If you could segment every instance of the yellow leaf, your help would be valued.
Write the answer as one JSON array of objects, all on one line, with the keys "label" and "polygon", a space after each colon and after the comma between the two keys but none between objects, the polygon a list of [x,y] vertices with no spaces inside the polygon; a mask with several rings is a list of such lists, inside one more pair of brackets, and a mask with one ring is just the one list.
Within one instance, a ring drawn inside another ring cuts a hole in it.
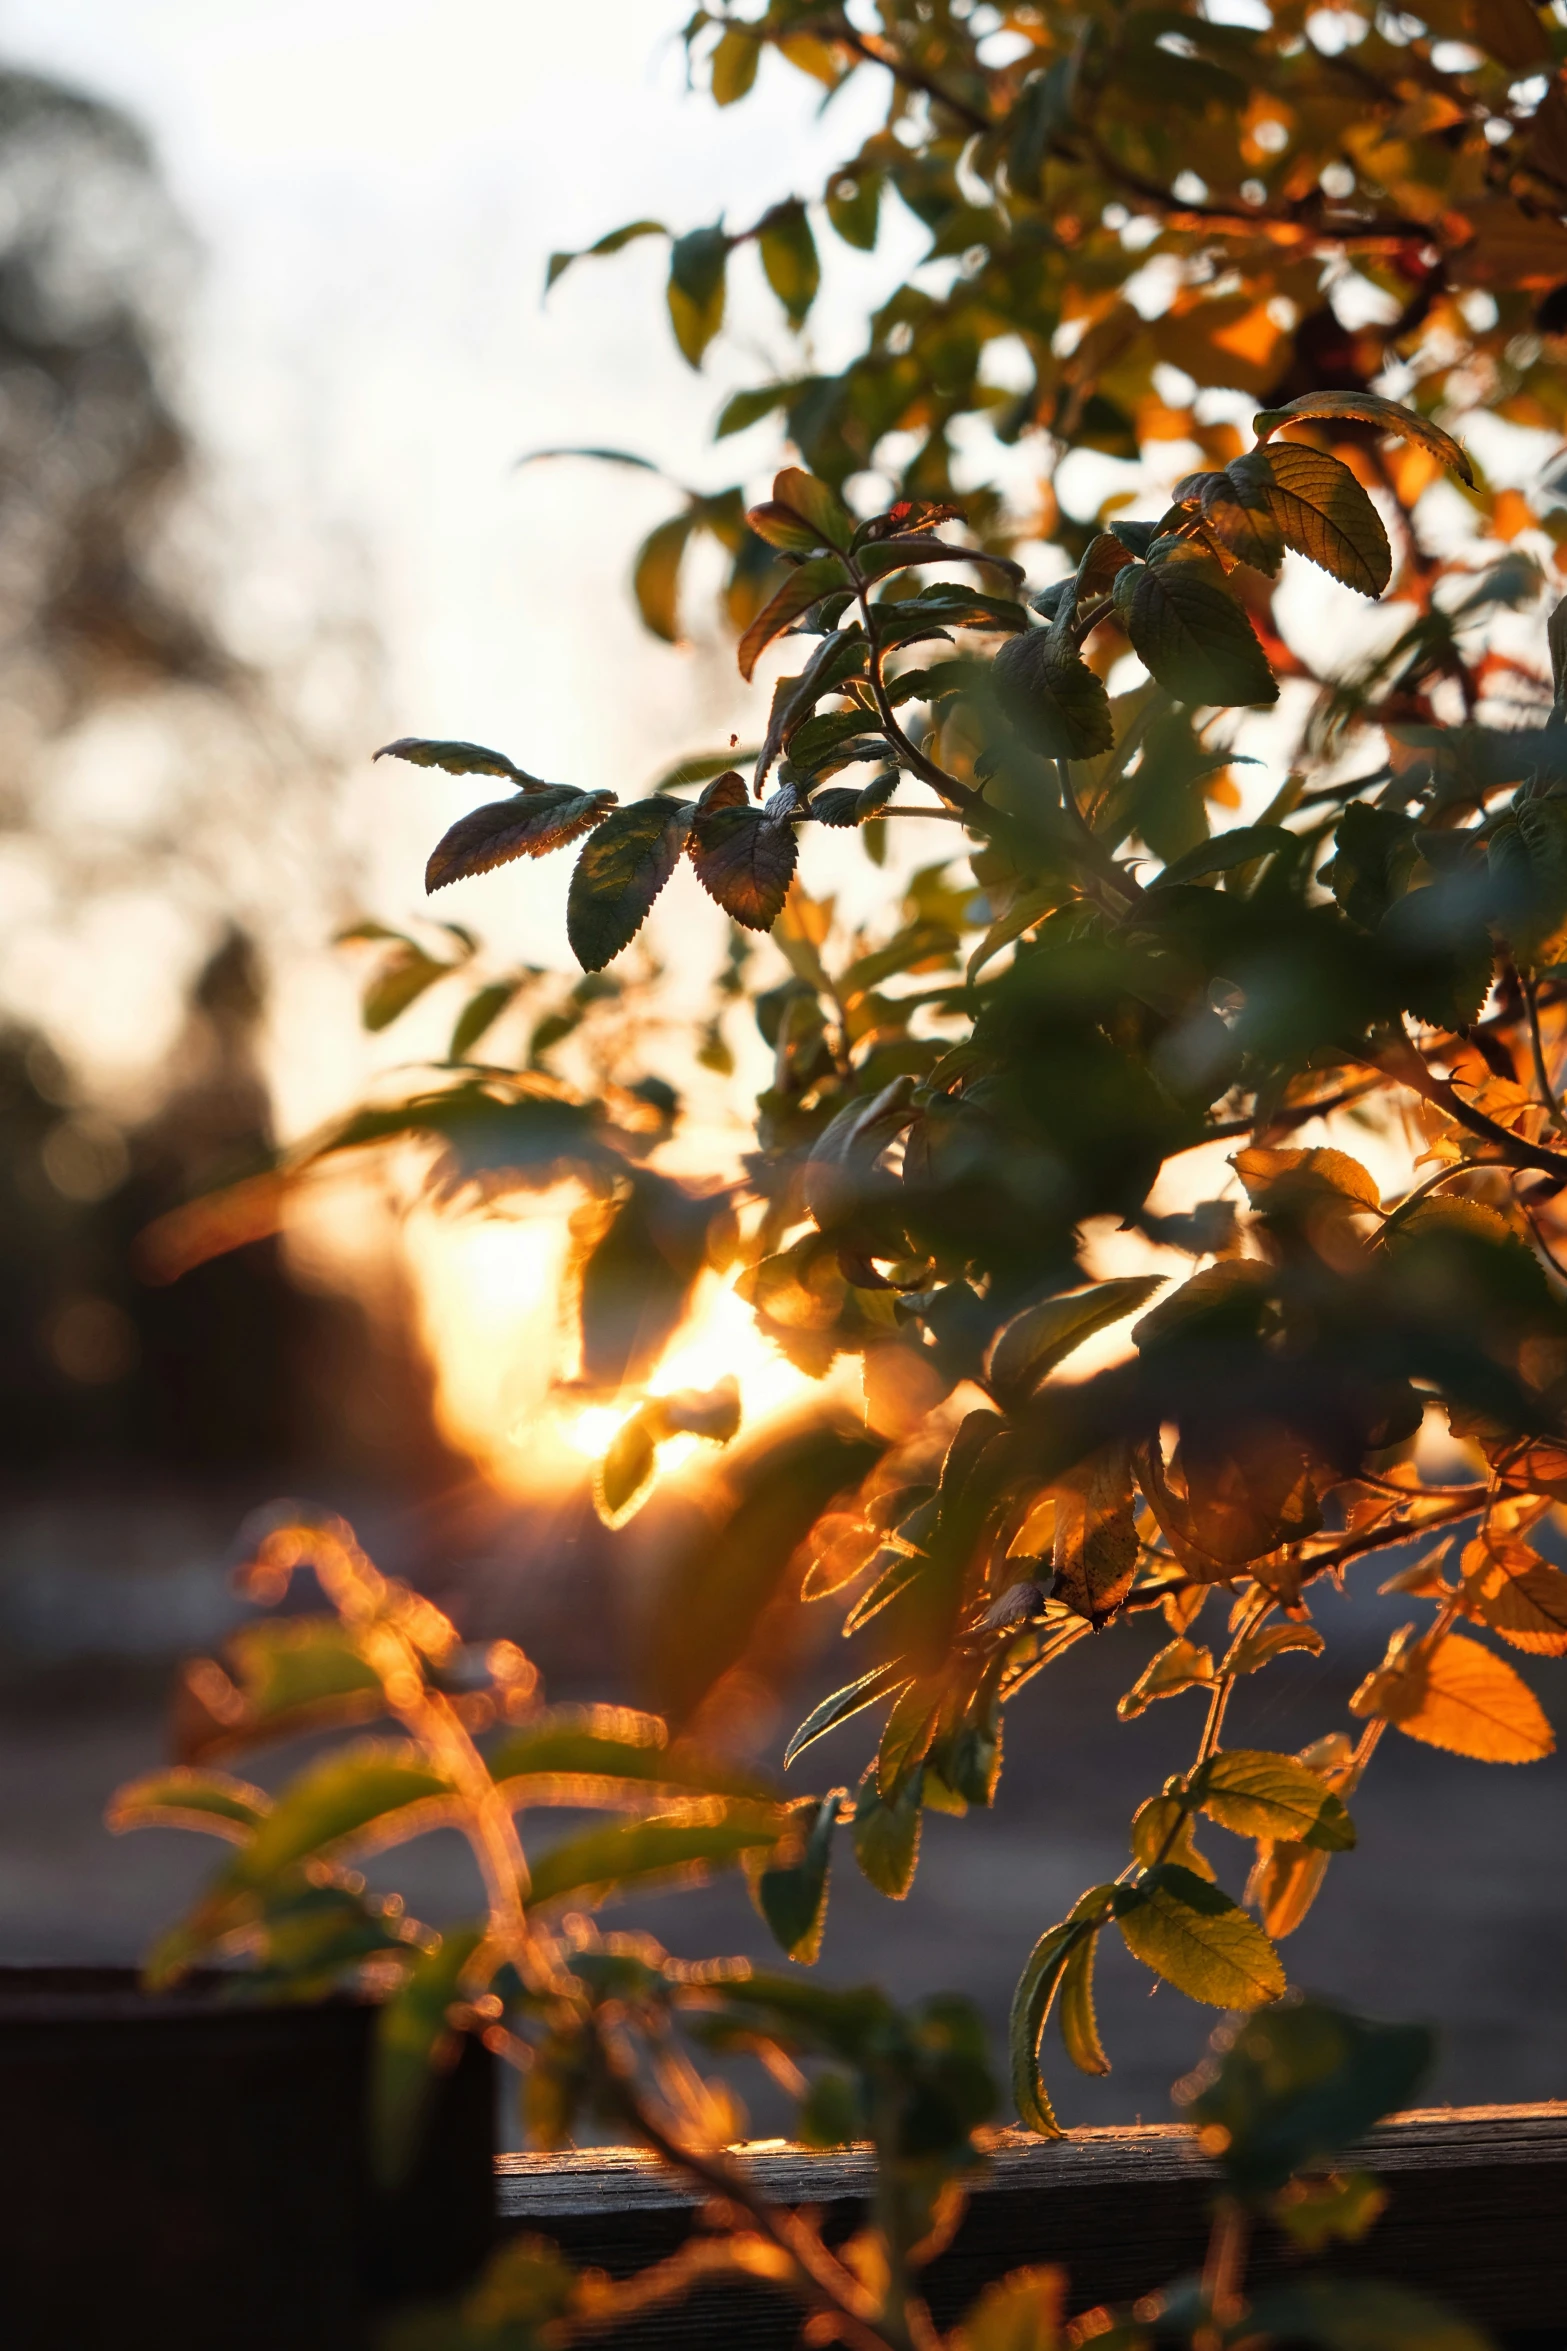
[{"label": "yellow leaf", "polygon": [[1363,1683],[1350,1702],[1352,1713],[1382,1717],[1416,1740],[1479,1760],[1520,1763],[1542,1759],[1554,1751],[1555,1738],[1534,1694],[1512,1666],[1473,1640],[1449,1633],[1433,1651],[1390,1652],[1389,1661]]}]

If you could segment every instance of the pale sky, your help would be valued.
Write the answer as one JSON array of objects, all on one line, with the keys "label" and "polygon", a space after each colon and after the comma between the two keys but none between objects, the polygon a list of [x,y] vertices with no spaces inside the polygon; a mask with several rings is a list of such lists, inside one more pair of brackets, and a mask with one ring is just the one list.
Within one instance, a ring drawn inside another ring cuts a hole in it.
[{"label": "pale sky", "polygon": [[[841,99],[818,126],[818,87],[769,58],[751,104],[724,114],[685,90],[676,0],[608,0],[590,12],[525,0],[9,0],[0,9],[0,54],[123,104],[148,130],[203,257],[184,336],[185,403],[208,457],[224,602],[242,643],[263,652],[309,631],[313,597],[359,595],[386,644],[385,733],[457,734],[498,744],[537,773],[634,793],[673,756],[746,724],[749,705],[725,646],[669,651],[641,633],[625,585],[634,544],[676,501],[652,478],[575,464],[514,471],[524,450],[578,441],[634,447],[697,487],[765,481],[778,445],[770,423],[715,449],[710,424],[728,389],[801,364],[749,253],[734,268],[733,329],[697,376],[674,351],[663,308],[664,247],[653,240],[569,275],[542,306],[545,259],[642,214],[688,228],[720,213],[743,226],[778,195],[811,192],[875,116],[874,88]],[[174,1012],[176,972],[152,908],[80,966],[33,946],[30,984],[103,1056],[149,1054]],[[493,789],[365,759],[343,779],[364,831],[364,906],[395,922],[420,908],[422,859],[445,824]],[[283,977],[280,1045],[308,1017],[314,1050],[281,1054],[290,1125],[322,1114],[354,1075],[352,1042],[326,1033],[351,1018],[352,990],[312,957]],[[525,959],[564,964],[564,860],[467,883],[436,905]],[[815,327],[818,355],[831,360],[918,235],[907,222],[904,252],[869,263],[832,241],[832,295]],[[722,928],[691,885],[662,917],[685,941]],[[397,1058],[451,1017],[397,1033]]]}]

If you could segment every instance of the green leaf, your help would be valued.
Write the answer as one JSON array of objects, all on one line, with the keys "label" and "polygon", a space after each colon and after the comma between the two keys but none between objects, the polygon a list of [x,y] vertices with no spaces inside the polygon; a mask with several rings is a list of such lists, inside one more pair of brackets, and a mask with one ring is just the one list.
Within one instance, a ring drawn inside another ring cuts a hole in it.
[{"label": "green leaf", "polygon": [[905,1686],[913,1678],[899,1660],[874,1668],[824,1699],[795,1731],[785,1751],[783,1766],[787,1769],[808,1746],[846,1720]]},{"label": "green leaf", "polygon": [[677,800],[658,795],[614,809],[586,844],[571,878],[567,905],[567,932],[573,950],[585,971],[600,971],[631,942],[678,861],[691,820],[691,810]]},{"label": "green leaf", "polygon": [[475,774],[509,778],[523,785],[535,785],[538,781],[516,766],[502,753],[465,741],[405,737],[383,746],[373,754],[375,759],[390,756],[416,765],[438,767],[455,775]]},{"label": "green leaf", "polygon": [[558,252],[551,254],[547,267],[545,292],[550,291],[562,273],[580,258],[608,256],[617,253],[632,242],[649,235],[667,235],[668,231],[663,223],[649,219],[640,219],[606,234],[589,247],[575,252]]},{"label": "green leaf", "polygon": [[1273,2199],[1269,2215],[1297,2249],[1310,2256],[1322,2253],[1332,2241],[1356,2243],[1365,2237],[1387,2206],[1387,2192],[1371,2174],[1361,2171],[1315,2176],[1292,2182]]},{"label": "green leaf", "polygon": [[744,805],[745,786],[735,774],[741,800],[713,800],[714,786],[704,796],[696,811],[686,849],[703,888],[734,921],[751,930],[768,932],[782,909],[797,863],[797,837],[793,825],[779,816]]},{"label": "green leaf", "polygon": [[1272,2340],[1319,2346],[1321,2351],[1494,2351],[1489,2337],[1445,2307],[1408,2288],[1379,2281],[1315,2276],[1267,2289],[1256,2298],[1247,2315],[1248,2330]]},{"label": "green leaf", "polygon": [[833,1835],[838,1819],[840,1802],[848,1792],[837,1788],[805,1810],[810,1819],[798,1857],[786,1863],[775,1859],[756,1881],[756,1905],[787,1957],[803,1964],[812,1964],[819,1958],[826,1912]]},{"label": "green leaf", "polygon": [[757,660],[770,642],[828,592],[844,583],[843,566],[836,556],[820,556],[795,569],[745,631],[736,650],[741,677],[750,683]]},{"label": "green leaf", "polygon": [[1189,1792],[1205,1814],[1227,1830],[1254,1839],[1296,1842],[1329,1852],[1351,1850],[1357,1840],[1353,1824],[1340,1798],[1325,1788],[1321,1779],[1291,1756],[1266,1751],[1227,1750],[1210,1757],[1192,1778]]},{"label": "green leaf", "polygon": [[389,1026],[430,987],[457,967],[429,956],[411,942],[393,950],[367,984],[362,1000],[361,1015],[364,1027],[373,1034]]},{"label": "green leaf", "polygon": [[772,487],[772,500],[799,514],[817,533],[822,544],[841,550],[848,547],[854,534],[854,519],[829,485],[810,472],[798,467],[785,467],[775,475]]},{"label": "green leaf", "polygon": [[293,1719],[303,1714],[336,1720],[361,1719],[384,1708],[383,1684],[354,1631],[334,1615],[265,1620],[237,1630],[225,1647],[242,1695],[246,1736],[281,1726],[295,1727]]},{"label": "green leaf", "polygon": [[725,403],[714,429],[714,439],[722,439],[747,429],[764,417],[787,405],[797,395],[800,388],[797,383],[777,382],[736,393]]},{"label": "green leaf", "polygon": [[1166,1863],[1148,1873],[1138,1884],[1116,1889],[1115,1918],[1127,1947],[1150,1969],[1193,1999],[1224,2008],[1250,2009],[1279,1997],[1286,1988],[1286,1976],[1271,1943],[1251,1918],[1222,1891],[1179,1865]]},{"label": "green leaf", "polygon": [[756,232],[764,274],[794,327],[801,326],[809,312],[820,284],[820,262],[804,202],[791,200],[773,207],[763,218]]},{"label": "green leaf", "polygon": [[722,325],[725,307],[727,260],[732,241],[723,229],[717,226],[689,232],[672,243],[667,302],[677,344],[690,365],[698,368],[707,347]]},{"label": "green leaf", "polygon": [[770,1800],[770,1790],[759,1776],[683,1741],[670,1745],[665,1722],[658,1716],[618,1706],[567,1706],[549,1710],[508,1735],[486,1758],[491,1774],[515,1805],[616,1806],[645,1792],[649,1800],[663,1801],[681,1791]]},{"label": "green leaf", "polygon": [[228,1874],[235,1885],[257,1886],[302,1861],[372,1844],[377,1848],[402,1841],[450,1819],[456,1792],[447,1776],[425,1760],[416,1746],[405,1742],[361,1741],[343,1748],[307,1767],[288,1784]]},{"label": "green leaf", "polygon": [[471,1963],[485,1941],[482,1927],[448,1928],[433,1952],[418,1952],[401,1986],[377,2011],[370,2077],[371,2147],[376,2177],[383,2188],[394,2189],[407,2175],[418,2146],[420,2128],[429,2104],[443,2047],[454,2039],[447,2012],[461,1994],[477,1999],[488,1986],[489,1969],[470,1977]]},{"label": "green leaf", "polygon": [[203,1830],[234,1843],[246,1843],[271,1811],[271,1800],[261,1789],[219,1772],[178,1767],[150,1772],[119,1787],[106,1811],[106,1825],[116,1834],[143,1827],[169,1826]]},{"label": "green leaf", "polygon": [[997,695],[1002,708],[1029,746],[1044,756],[1068,760],[1092,758],[1113,748],[1114,732],[1107,690],[1099,677],[1087,666],[1068,633],[1053,628],[1036,628],[1010,639],[1000,649],[993,664]]},{"label": "green leaf", "polygon": [[1098,1931],[1091,1931],[1074,1942],[1068,1955],[1060,1986],[1060,2027],[1068,2056],[1080,2072],[1100,2077],[1109,2073],[1112,2067],[1100,2040],[1093,1997],[1093,1971],[1098,1942]]},{"label": "green leaf", "polygon": [[[882,1797],[890,1804],[927,1752],[935,1731],[945,1687],[944,1678],[939,1676],[912,1681],[895,1699],[879,1744],[875,1769],[876,1783]],[[926,1562],[915,1562],[916,1569],[924,1567]]]},{"label": "green leaf", "polygon": [[583,791],[563,786],[552,786],[479,807],[458,820],[443,837],[429,858],[424,878],[428,894],[459,880],[489,871],[525,856],[539,857],[567,845],[595,827],[616,804],[616,794],[607,790]]},{"label": "green leaf", "polygon": [[1046,1300],[1024,1311],[1002,1329],[992,1348],[987,1369],[988,1382],[1001,1398],[1022,1400],[1034,1393],[1049,1373],[1094,1334],[1117,1323],[1148,1302],[1165,1283],[1163,1276],[1121,1277],[1078,1292]]},{"label": "green leaf", "polygon": [[859,1788],[852,1831],[856,1859],[864,1877],[879,1891],[894,1901],[905,1899],[912,1886],[917,1867],[922,1821],[922,1768],[917,1765],[904,1776],[890,1799],[879,1793],[875,1766],[868,1771]]},{"label": "green leaf", "polygon": [[1470,461],[1462,446],[1444,430],[1396,402],[1368,392],[1328,390],[1303,394],[1280,408],[1261,411],[1253,419],[1253,431],[1264,440],[1290,422],[1318,419],[1340,419],[1370,423],[1389,435],[1412,441],[1427,449],[1472,488],[1476,485]]},{"label": "green leaf", "polygon": [[1009,2032],[1012,2089],[1020,2118],[1025,2126],[1046,2137],[1063,2136],[1040,2074],[1039,2057],[1046,2022],[1075,1944],[1092,1934],[1117,1890],[1109,1884],[1090,1887],[1065,1920],[1048,1930],[1037,1942],[1015,1989],[1011,2008]]},{"label": "green leaf", "polygon": [[1284,827],[1266,824],[1239,826],[1203,842],[1165,866],[1149,887],[1180,886],[1216,872],[1234,870],[1293,842],[1297,838]]},{"label": "green leaf", "polygon": [[519,470],[533,463],[565,459],[583,459],[614,464],[658,474],[661,470],[653,461],[640,454],[606,446],[569,445],[544,448],[528,452],[516,461]]},{"label": "green leaf", "polygon": [[526,983],[523,977],[493,983],[477,991],[458,1016],[448,1048],[448,1060],[461,1062],[516,998]]},{"label": "green leaf", "polygon": [[1285,544],[1360,593],[1376,597],[1386,588],[1391,574],[1391,552],[1379,514],[1352,471],[1339,460],[1304,443],[1279,442],[1235,458],[1227,471],[1242,503],[1266,503]]},{"label": "green leaf", "polygon": [[710,1871],[734,1865],[747,1852],[775,1844],[780,1820],[776,1810],[742,1802],[714,1807],[717,1817],[708,1821],[661,1817],[598,1827],[552,1848],[534,1861],[530,1907],[554,1906],[567,1900],[592,1907],[624,1891],[671,1880],[696,1883]]},{"label": "green leaf", "polygon": [[711,89],[714,102],[721,107],[732,105],[747,95],[756,80],[762,45],[755,33],[747,29],[731,28],[724,32],[712,54],[711,65]]},{"label": "green leaf", "polygon": [[1232,2186],[1251,2198],[1278,2190],[1304,2166],[1338,2154],[1364,2136],[1383,2116],[1408,2104],[1433,2062],[1436,2038],[1422,2026],[1376,2024],[1319,2001],[1291,1999],[1240,2026],[1218,2064],[1207,2067],[1180,2089],[1193,2126],[1225,2136],[1219,2159]]},{"label": "green leaf", "polygon": [[644,626],[653,634],[671,645],[680,641],[678,590],[682,560],[699,517],[690,509],[656,526],[643,541],[633,562],[632,589]]},{"label": "green leaf", "polygon": [[1216,562],[1183,546],[1156,561],[1128,567],[1117,575],[1112,595],[1134,648],[1154,678],[1174,696],[1191,705],[1267,706],[1277,700],[1278,688],[1262,648],[1243,610],[1228,591]]},{"label": "green leaf", "polygon": [[873,251],[877,240],[882,175],[878,172],[855,167],[829,181],[825,200],[828,217],[835,232],[850,246],[863,251]]}]

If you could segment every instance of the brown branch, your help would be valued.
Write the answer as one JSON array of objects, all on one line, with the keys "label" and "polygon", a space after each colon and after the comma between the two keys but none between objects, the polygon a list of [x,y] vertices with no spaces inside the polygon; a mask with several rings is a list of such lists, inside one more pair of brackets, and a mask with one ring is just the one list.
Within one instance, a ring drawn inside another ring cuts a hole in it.
[{"label": "brown branch", "polygon": [[738,2168],[719,2154],[707,2154],[682,2146],[638,2100],[628,2084],[610,2066],[602,2049],[612,2090],[623,2116],[647,2146],[671,2168],[690,2177],[714,2199],[745,2210],[760,2235],[787,2254],[800,2273],[809,2297],[831,2312],[850,2351],[904,2351],[878,2324],[881,2314],[877,2299],[828,2249],[812,2226],[796,2213],[772,2207]]},{"label": "brown branch", "polygon": [[1406,1031],[1401,1029],[1394,1043],[1379,1056],[1365,1056],[1377,1068],[1440,1108],[1457,1123],[1496,1146],[1503,1160],[1512,1166],[1539,1169],[1567,1180],[1567,1155],[1524,1142],[1497,1121],[1463,1101],[1450,1081],[1434,1076]]}]

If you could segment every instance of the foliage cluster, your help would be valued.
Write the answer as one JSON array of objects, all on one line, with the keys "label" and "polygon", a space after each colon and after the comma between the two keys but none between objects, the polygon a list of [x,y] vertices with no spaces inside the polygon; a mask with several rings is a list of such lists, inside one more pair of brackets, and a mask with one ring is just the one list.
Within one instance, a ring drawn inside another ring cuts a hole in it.
[{"label": "foliage cluster", "polygon": [[[869,250],[894,199],[930,231],[929,251],[839,374],[787,373],[726,405],[721,436],[781,413],[795,454],[763,500],[693,495],[640,551],[635,586],[650,626],[678,632],[680,556],[699,529],[726,545],[742,675],[784,644],[757,750],[698,755],[639,798],[544,781],[483,745],[405,737],[389,753],[514,788],[453,824],[431,856],[428,886],[574,846],[566,921],[585,979],[536,1023],[523,1064],[481,1058],[496,1021],[538,984],[530,970],[482,980],[440,1070],[313,1140],[273,1179],[394,1138],[422,1138],[448,1197],[580,1183],[583,1378],[636,1402],[707,1265],[730,1262],[767,1338],[817,1377],[845,1353],[933,1402],[894,1443],[841,1447],[809,1510],[709,1562],[711,1682],[779,1592],[843,1606],[858,1670],[801,1724],[786,1760],[873,1706],[884,1727],[859,1790],[786,1801],[630,1733],[648,1768],[552,1763],[633,1790],[636,1818],[536,1865],[533,1904],[746,1856],[762,1912],[792,1959],[819,1950],[836,1829],[885,1894],[909,1893],[923,1812],[989,1805],[1001,1773],[1003,1708],[1092,1633],[1152,1616],[1169,1637],[1120,1702],[1125,1716],[1193,1690],[1206,1702],[1192,1763],[1137,1811],[1129,1867],[1044,1930],[1018,1984],[1011,2077],[1025,2123],[1056,2130],[1039,2054],[1052,2011],[1077,2066],[1104,2070],[1091,1986],[1103,1935],[1194,1998],[1242,2012],[1281,2000],[1286,1939],[1355,1835],[1349,1803],[1387,1729],[1489,1763],[1534,1761],[1553,1745],[1542,1706],[1511,1658],[1567,1652],[1567,1578],[1549,1556],[1551,1512],[1567,1500],[1567,1294],[1551,1243],[1567,1166],[1567,624],[1551,619],[1549,678],[1511,616],[1543,612],[1560,528],[1551,500],[1490,482],[1512,424],[1560,437],[1567,414],[1567,28],[1524,0],[1428,0],[1415,16],[1328,9],[884,0],[872,11],[777,0],[752,17],[698,10],[686,38],[718,104],[740,103],[773,55],[826,87],[885,74],[887,123],[810,198],[671,238],[669,313],[694,367],[723,325],[728,267],[748,243],[795,329],[816,299],[821,229]],[[726,1001],[749,993],[773,1062],[744,1169],[690,1180],[659,1161],[680,1106],[665,1080],[574,1088],[553,1064],[684,860],[735,928],[703,1055],[722,1067]],[[1380,1553],[1417,1612],[1351,1701],[1359,1738],[1335,1727],[1299,1756],[1223,1746],[1227,1703],[1241,1677],[1322,1646],[1315,1592]],[[853,833],[880,863],[892,827],[948,828],[884,926],[850,937],[796,874],[801,827]],[[510,1828],[528,1727],[473,1785],[519,1998],[548,1997],[560,1946],[541,1942]],[[600,1507],[618,1523],[649,1489],[669,1433],[732,1434],[732,1394],[640,1404],[599,1470]],[[231,1933],[275,1937],[255,1853],[295,1866],[324,1836],[289,1826],[298,1791],[259,1822],[175,1958]],[[454,952],[387,935],[366,1013],[379,1026],[478,953],[454,927]],[[1035,510],[961,484],[980,426],[1041,454]],[[1129,489],[1083,517],[1052,486],[1081,453],[1140,464],[1162,486],[1141,519]],[[1292,751],[1270,803],[1244,811],[1236,728],[1275,704]],[[832,2033],[726,1981],[702,1996],[797,2061]],[[1301,625],[1302,563],[1387,612],[1335,661],[1329,620]],[[1189,1259],[1191,1272],[1095,1278],[1095,1237],[1114,1227]],[[1240,1900],[1196,1841],[1209,1822],[1255,1848]],[[1125,1358],[1086,1378],[1062,1370],[1079,1347],[1136,1316]],[[1215,1197],[1173,1208],[1180,1160],[1231,1155]],[[963,2071],[966,2029],[947,2016],[900,2045]],[[273,1668],[244,1662],[214,1711],[245,1727]],[[374,1800],[377,1820],[453,1802],[454,1778]],[[751,992],[746,933],[770,932],[786,976]],[[448,1663],[407,1621],[408,1673]],[[1028,358],[1023,390],[999,385],[1000,349]],[[545,2115],[571,2103],[535,2054]],[[669,232],[637,221],[593,249]],[[1245,2103],[1230,2071],[1217,2132]]]},{"label": "foliage cluster", "polygon": [[[261,1987],[298,1999],[352,1980],[381,1994],[373,2086],[375,2154],[388,2179],[405,2169],[434,2073],[470,2031],[519,2070],[530,2138],[549,2149],[591,2126],[640,2143],[704,2191],[703,2224],[673,2256],[623,2281],[573,2266],[548,2239],[521,2235],[500,2250],[461,2306],[404,2312],[381,2336],[387,2351],[561,2351],[724,2276],[785,2289],[805,2306],[805,2341],[872,2351],[1042,2351],[1104,2335],[1130,2350],[1161,2340],[1279,2339],[1486,2351],[1481,2337],[1409,2292],[1310,2277],[1247,2299],[1244,2252],[1254,2224],[1272,2224],[1306,2253],[1363,2235],[1382,2206],[1375,2180],[1332,2159],[1408,2098],[1429,2067],[1431,2036],[1295,1998],[1214,2039],[1215,2056],[1175,2090],[1220,2178],[1207,2270],[1125,2313],[1096,2309],[1065,2325],[1066,2278],[1055,2268],[1022,2269],[988,2288],[950,2334],[937,2332],[920,2273],[953,2239],[995,2136],[996,2095],[978,2015],[962,1996],[937,1996],[904,2013],[873,1987],[838,1989],[736,1960],[675,1961],[646,1934],[601,1934],[587,1911],[614,1893],[679,1882],[739,1861],[779,1939],[813,1956],[837,1795],[801,1805],[630,1708],[544,1708],[530,1662],[506,1641],[474,1656],[434,1605],[376,1570],[342,1521],[276,1523],[241,1573],[251,1598],[285,1602],[296,1574],[312,1573],[331,1610],[257,1620],[188,1678],[183,1746],[203,1759],[315,1731],[392,1721],[403,1737],[356,1737],[310,1762],[275,1798],[206,1760],[152,1773],[122,1789],[109,1815],[116,1830],[173,1825],[215,1834],[234,1850],[190,1916],[163,1938],[147,1964],[154,1985],[175,1981],[204,1955],[244,1956]],[[866,2225],[830,2246],[813,2214],[772,2205],[731,2151],[746,2121],[730,2083],[701,2070],[712,2058],[758,2060],[796,2102],[796,2137],[815,2150],[870,2142],[876,2165]],[[483,1917],[437,1934],[369,1890],[354,1861],[441,1828],[466,1837],[486,1892]],[[526,1856],[517,1821],[549,1807],[604,1813],[605,1823]],[[1084,1974],[1066,1997],[1072,2032],[1095,2036]]]}]

